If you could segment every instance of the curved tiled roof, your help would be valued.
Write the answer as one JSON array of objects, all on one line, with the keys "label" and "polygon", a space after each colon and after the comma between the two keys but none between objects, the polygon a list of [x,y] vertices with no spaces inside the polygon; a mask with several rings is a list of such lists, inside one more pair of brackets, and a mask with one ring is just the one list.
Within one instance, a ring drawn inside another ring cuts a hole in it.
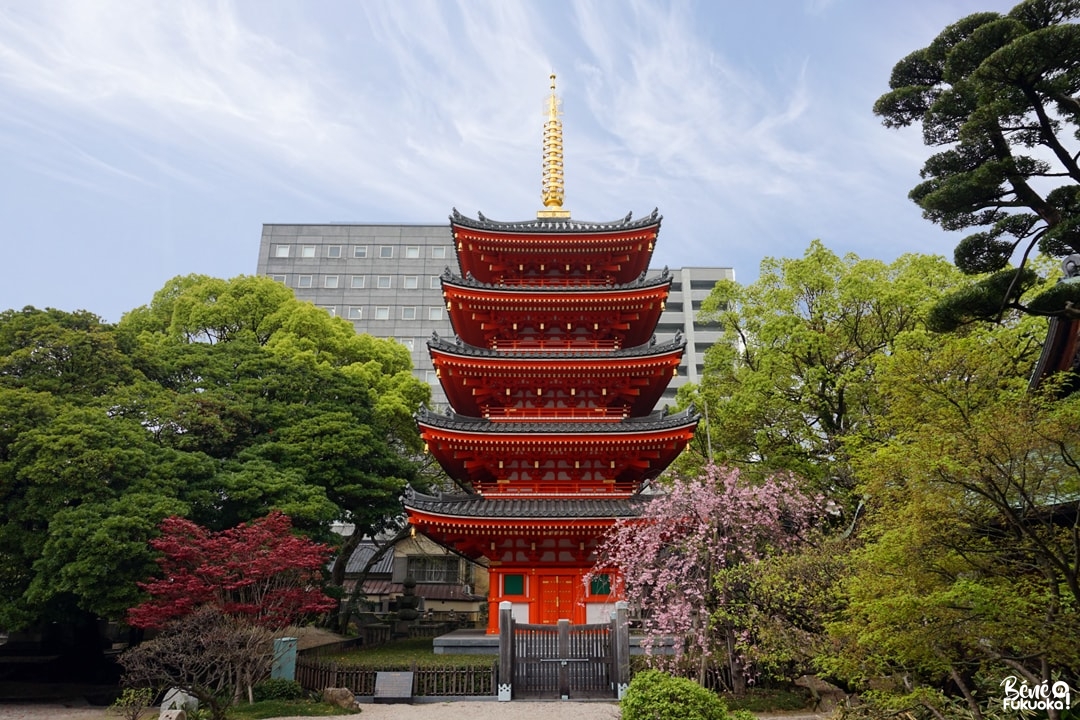
[{"label": "curved tiled roof", "polygon": [[444,413],[435,413],[423,405],[415,415],[417,422],[450,430],[458,430],[467,432],[541,434],[549,433],[554,434],[572,433],[579,434],[616,434],[657,430],[667,430],[695,424],[701,419],[693,406],[671,416],[661,410],[642,417],[628,417],[615,422],[566,421],[536,422],[496,422],[486,419],[460,415],[449,409]]},{"label": "curved tiled roof", "polygon": [[605,350],[601,352],[593,350],[523,351],[513,351],[497,350],[474,346],[460,341],[452,342],[439,336],[437,332],[433,332],[432,338],[426,342],[429,348],[461,356],[494,358],[515,360],[530,359],[553,359],[578,360],[582,359],[599,360],[609,358],[631,358],[665,354],[685,348],[686,342],[679,330],[671,341],[656,342],[654,336],[653,341],[647,344],[613,350]]},{"label": "curved tiled roof", "polygon": [[495,284],[482,282],[469,275],[464,277],[454,274],[447,265],[440,277],[445,282],[462,287],[477,288],[496,291],[520,293],[526,292],[530,293],[537,292],[558,293],[600,291],[606,292],[637,289],[661,286],[673,282],[670,271],[666,266],[658,276],[649,277],[643,272],[640,277],[628,283],[616,285],[605,284],[587,285],[515,285]]},{"label": "curved tiled roof", "polygon": [[660,224],[662,218],[657,209],[645,216],[636,220],[632,220],[632,213],[628,213],[624,218],[615,221],[603,222],[576,221],[568,218],[543,218],[514,222],[508,222],[492,220],[479,213],[476,219],[464,216],[455,207],[450,216],[451,223],[462,226],[482,230],[546,233],[581,233],[632,230]]},{"label": "curved tiled roof", "polygon": [[[362,571],[365,565],[378,550],[372,541],[362,541],[347,561],[345,574],[356,574]],[[369,575],[390,574],[393,568],[394,552],[391,548],[382,557],[369,571]]]},{"label": "curved tiled roof", "polygon": [[639,516],[643,506],[650,498],[640,495],[623,498],[535,498],[531,499],[505,498],[487,498],[477,495],[444,495],[440,497],[414,493],[405,499],[405,506],[410,509],[447,516],[464,517],[481,517],[529,520],[603,519]]}]

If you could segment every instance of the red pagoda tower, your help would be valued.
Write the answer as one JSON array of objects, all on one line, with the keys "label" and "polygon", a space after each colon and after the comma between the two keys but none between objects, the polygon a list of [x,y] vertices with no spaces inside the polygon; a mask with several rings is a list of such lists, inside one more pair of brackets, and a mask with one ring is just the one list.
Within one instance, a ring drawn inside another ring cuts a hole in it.
[{"label": "red pagoda tower", "polygon": [[499,602],[511,601],[518,621],[549,624],[565,617],[575,623],[606,621],[615,598],[603,575],[586,586],[582,579],[593,568],[595,546],[617,519],[636,516],[642,487],[661,473],[689,442],[699,421],[692,409],[672,416],[653,409],[676,370],[686,345],[681,337],[658,343],[653,334],[671,286],[667,271],[649,278],[647,270],[660,226],[659,213],[603,223],[573,221],[562,207],[562,133],[553,74],[544,139],[544,207],[534,221],[508,222],[468,218],[454,211],[450,219],[461,274],[445,271],[441,283],[456,340],[433,337],[428,347],[451,408],[444,415],[423,409],[416,416],[425,445],[449,475],[470,492],[436,497],[414,494],[405,501],[410,523],[420,532],[470,558],[488,560],[490,579],[488,633],[497,632]]}]

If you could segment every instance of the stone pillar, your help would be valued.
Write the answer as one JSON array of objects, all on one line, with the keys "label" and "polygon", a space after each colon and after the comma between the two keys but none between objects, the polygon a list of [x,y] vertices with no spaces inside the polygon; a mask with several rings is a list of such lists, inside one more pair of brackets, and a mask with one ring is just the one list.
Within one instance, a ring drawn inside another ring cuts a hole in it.
[{"label": "stone pillar", "polygon": [[625,696],[630,680],[630,653],[628,611],[628,603],[624,601],[618,601],[615,606],[617,611],[613,614],[614,634],[612,646],[614,655],[614,681],[616,697],[620,700]]},{"label": "stone pillar", "polygon": [[512,697],[514,649],[512,604],[508,601],[502,601],[499,605],[498,621],[499,637],[499,658],[498,701],[510,701]]}]

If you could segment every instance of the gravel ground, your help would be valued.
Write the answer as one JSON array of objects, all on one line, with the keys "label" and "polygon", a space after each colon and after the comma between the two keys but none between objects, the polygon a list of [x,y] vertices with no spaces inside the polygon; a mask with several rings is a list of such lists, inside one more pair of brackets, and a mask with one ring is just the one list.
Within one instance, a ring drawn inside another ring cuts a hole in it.
[{"label": "gravel ground", "polygon": [[[105,720],[117,720],[118,716],[106,712],[105,708],[88,706],[74,707],[70,705],[39,703],[26,704],[0,703],[0,719],[5,720]],[[154,720],[155,716],[148,716],[148,720]]]},{"label": "gravel ground", "polygon": [[[620,716],[617,704],[613,702],[512,701],[508,703],[492,701],[456,701],[449,702],[406,704],[362,704],[360,714],[333,716],[337,720],[618,720]],[[58,704],[0,704],[0,720],[117,720],[118,716],[99,707],[75,707]],[[758,720],[823,720],[824,715],[803,712],[760,716]],[[145,720],[156,720],[157,713],[145,715]],[[293,719],[286,720],[312,720],[311,718]]]}]

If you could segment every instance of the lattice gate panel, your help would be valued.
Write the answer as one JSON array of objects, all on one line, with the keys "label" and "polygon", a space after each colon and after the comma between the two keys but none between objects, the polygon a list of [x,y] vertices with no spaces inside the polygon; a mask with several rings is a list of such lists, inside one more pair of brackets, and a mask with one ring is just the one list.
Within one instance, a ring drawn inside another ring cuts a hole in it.
[{"label": "lattice gate panel", "polygon": [[514,623],[514,695],[518,697],[552,698],[569,697],[606,697],[612,695],[612,642],[610,624],[571,625],[567,623],[556,625],[535,625]]},{"label": "lattice gate panel", "polygon": [[518,624],[514,623],[514,683],[515,695],[534,697],[558,697],[558,676],[559,666],[549,659],[558,657],[558,626]]},{"label": "lattice gate panel", "polygon": [[572,697],[611,695],[612,690],[611,675],[612,670],[611,627],[607,624],[570,625],[569,640],[568,686]]}]

